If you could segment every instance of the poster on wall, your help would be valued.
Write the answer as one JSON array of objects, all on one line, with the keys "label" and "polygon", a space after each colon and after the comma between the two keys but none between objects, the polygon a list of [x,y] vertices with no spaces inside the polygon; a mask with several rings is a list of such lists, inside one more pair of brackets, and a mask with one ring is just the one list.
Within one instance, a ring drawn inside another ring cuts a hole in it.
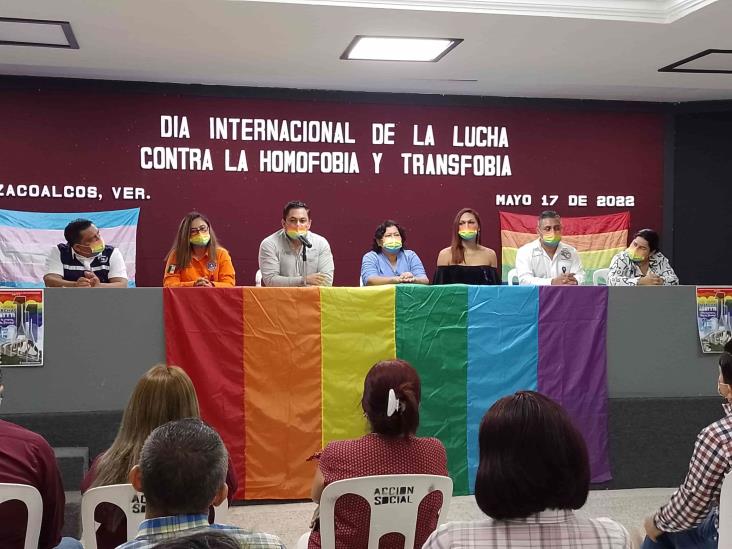
[{"label": "poster on wall", "polygon": [[724,351],[724,345],[732,339],[731,315],[732,311],[732,287],[719,288],[697,287],[696,294],[698,332],[703,353],[720,353]]},{"label": "poster on wall", "polygon": [[43,300],[44,294],[43,290],[15,290],[1,289],[0,294],[0,366],[6,367],[13,366],[43,366]]}]

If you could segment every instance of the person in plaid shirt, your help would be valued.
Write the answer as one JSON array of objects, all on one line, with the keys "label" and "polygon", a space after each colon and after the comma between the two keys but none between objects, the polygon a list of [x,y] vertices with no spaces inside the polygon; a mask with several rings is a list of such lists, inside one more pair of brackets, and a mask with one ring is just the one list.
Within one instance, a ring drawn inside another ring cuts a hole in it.
[{"label": "person in plaid shirt", "polygon": [[718,528],[718,506],[721,487],[725,476],[732,466],[732,353],[732,344],[728,343],[719,359],[720,371],[718,382],[718,392],[726,401],[723,407],[726,416],[703,429],[697,437],[688,472],[683,484],[675,491],[668,503],[652,516],[647,518],[644,524],[647,536],[641,549],[678,548],[694,547],[703,548],[717,548]]},{"label": "person in plaid shirt", "polygon": [[608,518],[589,518],[573,513],[585,504],[589,493],[590,467],[587,449],[583,438],[561,406],[545,396],[533,391],[521,391],[498,400],[488,411],[481,422],[479,433],[479,448],[480,458],[475,483],[475,499],[480,509],[488,516],[484,520],[452,522],[442,525],[427,540],[422,549],[457,549],[480,548],[503,549],[632,549],[632,541],[628,531],[620,524]]},{"label": "person in plaid shirt", "polygon": [[284,544],[274,535],[253,532],[233,526],[207,523],[209,507],[221,504],[226,498],[228,489],[225,481],[228,464],[228,454],[221,438],[213,429],[197,418],[187,418],[166,423],[152,431],[143,445],[139,462],[130,472],[129,479],[136,491],[144,493],[146,501],[146,519],[140,525],[135,539],[122,545],[117,549],[145,549],[153,547],[164,541],[207,531],[216,531],[227,535],[238,542],[238,547],[245,549],[285,549]]}]

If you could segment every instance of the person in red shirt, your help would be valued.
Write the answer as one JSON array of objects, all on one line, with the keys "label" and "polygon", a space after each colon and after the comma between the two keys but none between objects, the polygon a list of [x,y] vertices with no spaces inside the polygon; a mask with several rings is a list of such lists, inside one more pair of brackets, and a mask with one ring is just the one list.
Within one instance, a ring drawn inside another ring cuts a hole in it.
[{"label": "person in red shirt", "polygon": [[[365,378],[362,406],[372,432],[358,439],[330,442],[321,454],[311,493],[313,501],[318,502],[325,486],[336,481],[351,478],[378,475],[414,474],[448,475],[446,450],[439,439],[415,436],[419,423],[419,406],[421,395],[421,383],[417,372],[408,362],[401,360],[380,361],[373,366]],[[369,504],[357,496],[347,495],[339,499],[335,507],[336,549],[366,549],[368,545],[369,518],[370,512]],[[442,496],[438,491],[425,497],[420,505],[415,538],[415,548],[421,548],[424,542],[437,525]],[[387,534],[381,538],[379,548],[394,549],[403,547],[403,537],[398,534]],[[320,533],[317,523],[309,537],[308,549],[317,549],[321,547]]]},{"label": "person in red shirt", "polygon": [[[0,419],[0,483],[10,483],[34,486],[40,492],[43,503],[43,513],[38,544],[38,549],[65,548],[82,548],[80,542],[71,538],[61,538],[61,532],[63,527],[65,499],[61,476],[59,472],[53,450],[47,441],[41,436],[15,424]],[[4,549],[23,549],[25,539],[27,520],[27,509],[21,502],[14,500],[0,504],[0,545]],[[0,369],[0,403],[3,397],[4,387]]]},{"label": "person in red shirt", "polygon": [[180,223],[174,243],[167,257],[163,281],[163,287],[235,287],[235,272],[229,252],[218,244],[216,236],[209,220],[206,216],[195,211],[187,214]]}]

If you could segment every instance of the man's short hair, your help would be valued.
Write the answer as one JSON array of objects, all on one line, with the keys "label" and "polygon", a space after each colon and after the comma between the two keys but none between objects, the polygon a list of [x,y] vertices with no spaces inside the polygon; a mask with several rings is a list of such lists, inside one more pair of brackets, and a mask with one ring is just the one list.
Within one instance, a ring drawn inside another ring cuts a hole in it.
[{"label": "man's short hair", "polygon": [[67,242],[71,246],[80,243],[81,237],[81,232],[93,225],[91,220],[79,218],[69,223],[64,230],[64,236]]},{"label": "man's short hair", "polygon": [[201,513],[206,511],[225,482],[228,465],[228,455],[221,438],[216,431],[199,419],[194,417],[169,422],[157,428],[149,435],[142,448],[139,462],[143,490],[147,503],[156,511],[168,515]]},{"label": "man's short hair", "polygon": [[300,201],[289,201],[283,209],[283,220],[286,220],[290,210],[295,209],[304,208],[307,212],[309,218],[310,213],[310,208],[304,202]]},{"label": "man's short hair", "polygon": [[541,212],[538,218],[538,224],[541,224],[542,219],[549,219],[560,218],[561,216],[556,211],[552,210],[546,210]]}]

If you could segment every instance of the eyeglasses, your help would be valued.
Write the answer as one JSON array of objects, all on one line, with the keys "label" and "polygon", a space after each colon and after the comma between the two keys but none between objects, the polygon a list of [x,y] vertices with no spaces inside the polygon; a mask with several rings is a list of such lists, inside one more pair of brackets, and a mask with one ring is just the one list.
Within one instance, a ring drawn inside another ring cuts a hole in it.
[{"label": "eyeglasses", "polygon": [[202,225],[198,227],[191,227],[190,232],[191,235],[195,235],[201,233],[208,233],[209,229],[207,225]]}]

